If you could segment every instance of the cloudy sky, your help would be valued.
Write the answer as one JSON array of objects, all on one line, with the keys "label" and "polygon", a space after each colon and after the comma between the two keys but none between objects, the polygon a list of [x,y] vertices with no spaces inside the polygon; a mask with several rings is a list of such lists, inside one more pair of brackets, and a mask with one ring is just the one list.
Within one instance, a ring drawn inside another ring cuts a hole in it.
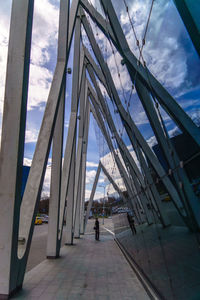
[{"label": "cloudy sky", "polygon": [[[175,98],[182,107],[195,121],[200,114],[199,96],[200,92],[200,81],[199,72],[200,62],[172,0],[160,0],[154,2],[153,8],[143,51],[143,57],[148,67],[155,76]],[[29,86],[25,152],[24,157],[24,164],[31,165],[32,158],[52,79],[56,61],[59,6],[59,0],[35,0],[33,29]],[[139,99],[134,91],[125,67],[121,65],[121,57],[111,46],[97,27],[91,23],[100,46],[109,66],[121,99],[124,106],[130,100],[129,110],[136,124],[150,145],[155,144],[155,138]],[[117,171],[113,166],[112,158],[104,141],[92,117],[91,117],[87,163],[86,200],[89,196],[100,156],[109,169],[114,170],[115,180],[119,180]],[[5,79],[11,8],[11,0],[0,0],[0,123],[2,119]],[[132,22],[137,38],[141,44],[144,34],[150,9],[151,0],[128,0],[127,2]],[[139,58],[139,53],[134,34],[123,1],[115,0],[113,4],[117,13],[130,47],[134,54]],[[126,144],[130,148],[130,143],[112,103],[108,99],[108,103],[118,130]],[[66,140],[70,111],[71,77],[67,81],[65,125],[65,140]],[[170,134],[176,130],[175,125],[161,108],[163,119]],[[44,187],[43,191],[48,194],[51,165],[50,157],[46,174]],[[95,198],[102,197],[104,191],[102,187],[98,187]],[[98,1],[91,1],[101,13]],[[101,174],[99,185],[106,184]],[[72,68],[72,54],[68,65]],[[86,37],[84,44],[88,45]],[[109,194],[113,190],[109,187]],[[86,35],[83,30],[83,37]],[[115,54],[111,54],[113,49]]]}]

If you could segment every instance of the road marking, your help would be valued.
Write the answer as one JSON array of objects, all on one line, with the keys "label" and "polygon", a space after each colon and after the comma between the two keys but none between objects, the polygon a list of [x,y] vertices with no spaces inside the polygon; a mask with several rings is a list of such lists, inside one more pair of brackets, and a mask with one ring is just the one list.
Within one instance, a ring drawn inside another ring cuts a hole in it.
[{"label": "road marking", "polygon": [[[86,232],[85,235],[94,235],[95,233],[95,231],[91,232]],[[100,234],[101,233],[107,232],[104,230],[100,230]],[[106,229],[106,228],[105,227],[105,229]]]},{"label": "road marking", "polygon": [[109,232],[111,234],[115,236],[115,233],[110,230],[104,226],[102,227]]}]

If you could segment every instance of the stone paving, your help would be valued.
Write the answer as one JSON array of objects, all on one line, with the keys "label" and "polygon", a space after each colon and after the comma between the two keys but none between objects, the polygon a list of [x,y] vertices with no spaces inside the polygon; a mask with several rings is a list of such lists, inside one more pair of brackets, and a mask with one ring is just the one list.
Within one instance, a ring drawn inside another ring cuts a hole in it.
[{"label": "stone paving", "polygon": [[[75,239],[75,245],[71,246],[64,246],[61,250],[61,258],[54,260],[45,260],[33,269],[26,273],[23,290],[11,299],[38,299],[49,300],[53,299],[86,300],[109,300],[113,299],[118,300],[146,300],[150,299],[134,272],[129,265],[123,255],[114,241],[113,236],[109,233],[101,225],[100,241],[95,241],[92,229],[94,225],[94,221],[90,221],[86,234],[79,239]],[[106,220],[105,227],[107,223],[109,229],[111,229],[110,220]]]}]

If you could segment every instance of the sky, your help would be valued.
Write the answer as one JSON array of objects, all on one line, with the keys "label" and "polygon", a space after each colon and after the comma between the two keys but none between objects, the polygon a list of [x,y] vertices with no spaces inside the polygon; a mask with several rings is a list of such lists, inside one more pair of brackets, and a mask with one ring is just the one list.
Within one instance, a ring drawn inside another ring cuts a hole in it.
[{"label": "sky", "polygon": [[[143,52],[143,57],[148,67],[153,74],[174,97],[181,106],[192,118],[196,123],[200,115],[200,78],[199,73],[200,62],[186,30],[172,0],[160,0],[154,2],[153,8],[147,32]],[[26,132],[24,159],[24,165],[31,165],[36,142],[51,84],[56,63],[58,30],[59,0],[35,0],[30,70]],[[133,119],[150,146],[155,144],[156,140],[140,101],[132,86],[130,79],[125,67],[121,63],[121,58],[115,49],[111,47],[109,42],[95,25],[91,22],[97,40],[108,64],[123,105],[127,106],[126,102],[130,102],[129,111]],[[119,178],[119,174],[106,144],[92,116],[91,117],[89,135],[88,153],[87,157],[86,200],[89,197],[100,157],[112,175],[123,189],[123,185]],[[5,79],[11,8],[11,0],[0,0],[0,123],[2,123]],[[129,0],[126,1],[137,38],[141,46],[150,10],[151,0]],[[115,0],[113,4],[130,47],[135,56],[140,57],[134,34],[123,1]],[[117,128],[127,146],[136,158],[119,117],[114,106],[107,96],[102,86],[100,86],[107,100]],[[68,75],[67,81],[64,145],[66,140],[69,121],[72,75]],[[161,108],[160,110],[167,129],[170,135],[177,131],[175,124]],[[43,195],[49,195],[51,165],[51,156],[48,163],[43,190]],[[95,197],[96,200],[104,196],[104,186],[108,183],[105,177],[101,174]],[[82,30],[83,41],[93,55],[84,31]],[[93,5],[102,13],[98,0],[92,0]],[[73,48],[67,66],[73,67]],[[109,185],[106,191],[111,194],[115,191]]]}]

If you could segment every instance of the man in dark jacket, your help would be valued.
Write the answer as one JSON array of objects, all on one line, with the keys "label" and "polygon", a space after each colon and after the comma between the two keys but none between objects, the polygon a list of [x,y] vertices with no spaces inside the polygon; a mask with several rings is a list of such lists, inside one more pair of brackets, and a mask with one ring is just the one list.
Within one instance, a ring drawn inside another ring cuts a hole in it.
[{"label": "man in dark jacket", "polygon": [[96,218],[95,225],[94,230],[95,228],[95,239],[98,240],[99,240],[99,223],[98,218]]}]

